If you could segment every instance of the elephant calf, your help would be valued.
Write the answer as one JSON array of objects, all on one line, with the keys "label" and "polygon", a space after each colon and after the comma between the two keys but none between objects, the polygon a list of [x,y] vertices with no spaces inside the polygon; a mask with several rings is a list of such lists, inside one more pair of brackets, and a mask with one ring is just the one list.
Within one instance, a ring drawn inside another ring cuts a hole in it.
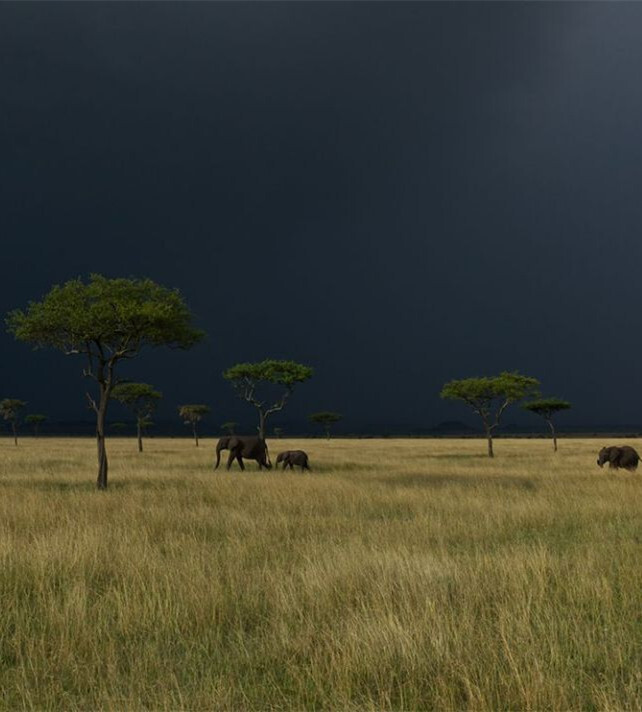
[{"label": "elephant calf", "polygon": [[597,463],[601,468],[608,461],[610,469],[624,468],[630,471],[637,469],[640,457],[635,449],[629,446],[613,446],[602,448],[599,453]]},{"label": "elephant calf", "polygon": [[301,473],[305,470],[310,470],[308,462],[308,456],[304,451],[298,450],[291,450],[289,451],[285,451],[278,454],[276,462],[276,466],[282,462],[284,471],[289,466],[292,471],[295,465],[301,467]]}]

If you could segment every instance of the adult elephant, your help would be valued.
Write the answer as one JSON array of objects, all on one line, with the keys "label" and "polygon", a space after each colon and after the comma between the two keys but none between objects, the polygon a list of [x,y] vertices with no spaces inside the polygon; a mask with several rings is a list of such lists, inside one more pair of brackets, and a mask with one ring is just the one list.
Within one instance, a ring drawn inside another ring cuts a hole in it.
[{"label": "adult elephant", "polygon": [[630,471],[637,469],[640,458],[636,450],[629,446],[612,446],[603,448],[599,451],[597,463],[601,468],[608,461],[610,469],[624,468]]},{"label": "adult elephant", "polygon": [[216,461],[214,469],[217,469],[220,463],[220,454],[222,450],[229,450],[229,455],[227,465],[227,470],[230,470],[233,462],[236,459],[242,471],[244,468],[243,458],[256,460],[259,465],[259,469],[271,469],[272,466],[270,461],[266,441],[257,436],[241,436],[233,435],[219,438],[216,448]]},{"label": "adult elephant", "polygon": [[300,467],[302,472],[305,470],[310,470],[308,462],[308,454],[301,450],[288,450],[290,451],[285,451],[278,454],[276,464],[278,470],[278,464],[282,462],[284,471],[289,466],[292,471],[295,465]]}]

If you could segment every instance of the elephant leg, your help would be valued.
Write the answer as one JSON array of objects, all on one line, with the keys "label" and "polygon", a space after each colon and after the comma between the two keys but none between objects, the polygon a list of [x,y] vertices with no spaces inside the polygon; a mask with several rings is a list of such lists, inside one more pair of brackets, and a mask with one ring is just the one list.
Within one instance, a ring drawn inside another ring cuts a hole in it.
[{"label": "elephant leg", "polygon": [[240,452],[239,451],[236,455],[236,458],[240,467],[240,468],[243,472],[245,469],[242,457]]},{"label": "elephant leg", "polygon": [[227,468],[228,472],[230,470],[233,462],[236,456],[234,451],[230,451],[230,453],[228,457]]}]

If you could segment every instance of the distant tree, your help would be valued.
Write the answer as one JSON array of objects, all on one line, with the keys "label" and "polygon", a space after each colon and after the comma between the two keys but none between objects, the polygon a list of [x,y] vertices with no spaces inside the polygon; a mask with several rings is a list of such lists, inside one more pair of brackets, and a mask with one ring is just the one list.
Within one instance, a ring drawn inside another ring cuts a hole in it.
[{"label": "distant tree", "polygon": [[292,361],[271,359],[256,363],[244,363],[238,364],[228,369],[223,373],[223,377],[231,383],[239,397],[255,407],[258,411],[259,419],[258,431],[261,439],[265,440],[265,429],[268,416],[283,409],[292,393],[296,384],[307,381],[313,375],[313,368]]},{"label": "distant tree", "polygon": [[15,445],[18,446],[18,441],[17,436],[20,416],[20,412],[27,404],[26,402],[18,399],[6,398],[0,401],[0,414],[4,419],[4,420],[9,422],[11,426]]},{"label": "distant tree", "polygon": [[197,404],[179,406],[179,416],[184,420],[184,424],[192,427],[192,431],[195,440],[195,444],[198,448],[199,444],[197,430],[197,425],[202,419],[206,415],[210,412],[210,408],[207,405]]},{"label": "distant tree", "polygon": [[222,424],[221,428],[225,431],[230,435],[234,435],[236,429],[239,424],[233,421],[229,421]]},{"label": "distant tree", "polygon": [[274,436],[278,439],[282,438],[283,432],[283,428],[279,427],[274,427],[273,430]]},{"label": "distant tree", "polygon": [[162,397],[162,393],[154,389],[151,385],[145,383],[125,382],[116,385],[112,392],[112,398],[120,403],[133,412],[136,419],[138,451],[143,453],[143,446],[142,437],[145,430],[152,422],[151,418],[158,404],[158,402]]},{"label": "distant tree", "polygon": [[128,424],[127,423],[118,421],[118,422],[111,423],[110,426],[114,431],[122,432],[128,428]]},{"label": "distant tree", "polygon": [[47,416],[43,414],[29,414],[25,416],[25,423],[29,424],[33,426],[34,437],[37,437],[39,433],[39,429],[42,424],[47,421]]},{"label": "distant tree", "polygon": [[502,414],[512,404],[537,393],[539,382],[536,378],[522,375],[517,372],[502,372],[499,376],[471,378],[450,381],[444,385],[440,394],[442,398],[462,401],[481,417],[488,444],[488,457],[494,457],[493,446],[493,431],[498,427]]},{"label": "distant tree", "polygon": [[338,422],[342,419],[342,415],[338,413],[327,411],[314,413],[308,416],[309,421],[315,424],[320,425],[325,433],[327,439],[330,439],[332,425]]},{"label": "distant tree", "polygon": [[95,412],[98,459],[97,487],[104,490],[107,486],[108,464],[105,442],[105,426],[108,407],[113,389],[117,384],[116,367],[120,361],[134,359],[145,346],[164,346],[187,349],[202,339],[203,332],[192,327],[192,316],[180,293],[159,285],[148,279],[111,279],[93,274],[86,285],[81,279],[71,280],[61,286],[56,286],[39,302],[31,302],[25,311],[16,310],[8,314],[7,322],[9,330],[19,340],[32,343],[39,347],[53,347],[68,355],[79,355],[85,359],[84,375],[97,383],[97,394],[86,393],[91,409]]},{"label": "distant tree", "polygon": [[552,397],[550,398],[542,398],[526,403],[523,408],[543,418],[548,423],[552,436],[554,453],[558,450],[556,434],[553,418],[557,413],[571,408],[571,402]]}]

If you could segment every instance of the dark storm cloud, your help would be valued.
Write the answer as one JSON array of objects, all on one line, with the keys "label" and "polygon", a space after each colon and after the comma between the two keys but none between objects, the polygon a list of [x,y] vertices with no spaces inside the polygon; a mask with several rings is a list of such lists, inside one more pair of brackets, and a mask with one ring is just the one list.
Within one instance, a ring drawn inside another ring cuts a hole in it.
[{"label": "dark storm cloud", "polygon": [[[44,293],[51,283],[89,272],[146,275],[183,290],[211,338],[191,354],[147,355],[127,375],[149,379],[164,390],[168,402],[208,400],[222,419],[244,417],[219,375],[232,362],[274,355],[312,362],[318,374],[292,401],[292,417],[326,406],[350,414],[355,427],[370,422],[429,424],[462,412],[436,398],[443,379],[516,367],[540,377],[547,388],[577,402],[576,422],[637,420],[637,400],[612,397],[608,383],[624,378],[635,392],[640,383],[635,356],[638,336],[641,111],[639,90],[641,7],[630,5],[565,4],[313,3],[6,4],[0,5],[0,129],[2,210],[0,220],[5,266],[1,306],[6,310]],[[2,390],[63,418],[83,413],[77,363],[52,353],[36,353],[2,336],[5,363]]]}]

